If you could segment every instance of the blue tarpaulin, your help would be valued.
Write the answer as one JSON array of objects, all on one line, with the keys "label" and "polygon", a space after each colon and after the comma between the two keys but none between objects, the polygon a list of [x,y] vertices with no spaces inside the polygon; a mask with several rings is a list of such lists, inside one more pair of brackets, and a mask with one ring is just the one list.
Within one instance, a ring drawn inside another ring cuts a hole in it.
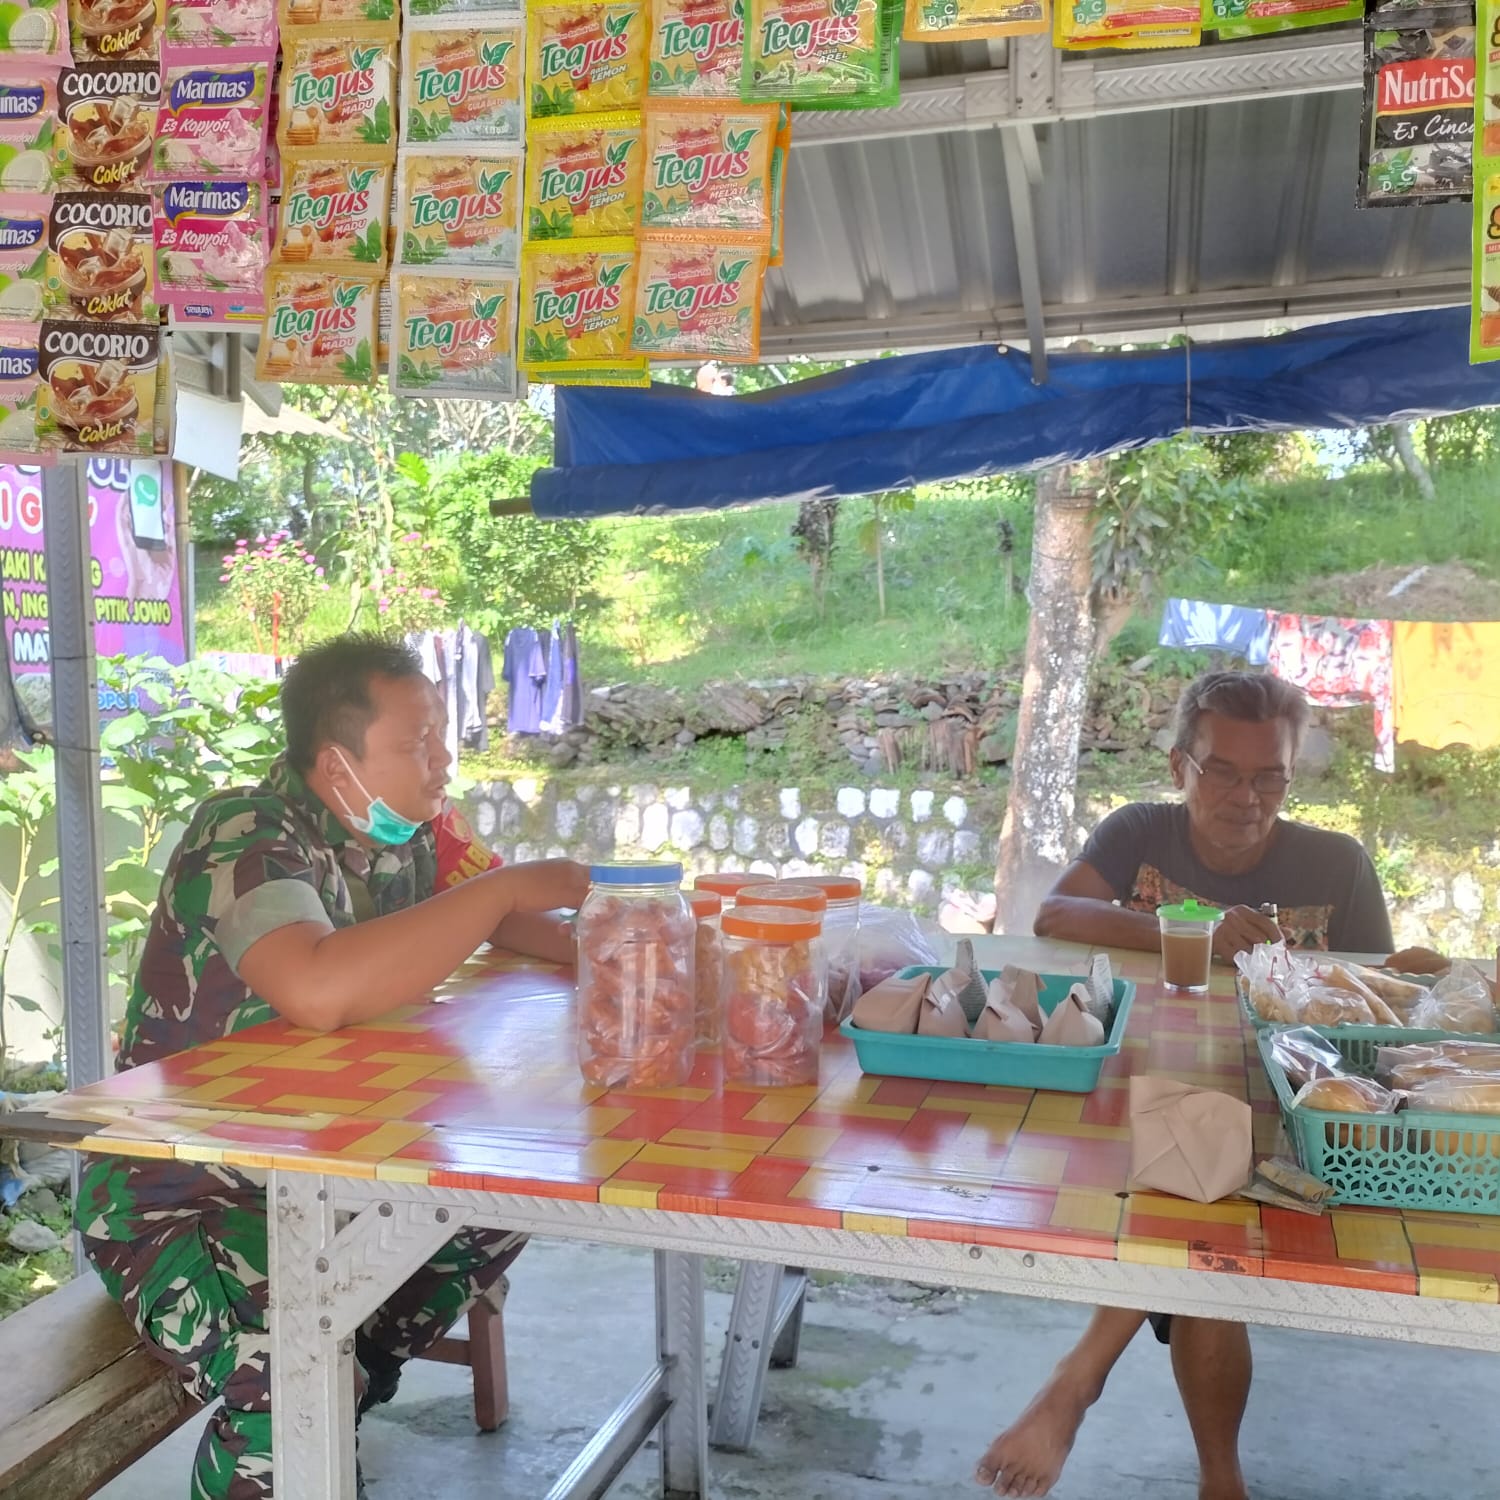
[{"label": "blue tarpaulin", "polygon": [[678,387],[558,389],[555,466],[535,474],[530,494],[536,515],[553,518],[723,507],[746,502],[871,494],[951,479],[1054,465],[1151,443],[1187,428],[1205,431],[1349,427],[1500,404],[1500,364],[1468,364],[1468,310],[1450,309],[1345,321],[1269,338],[1129,353],[1060,355],[1050,358],[1047,384],[1034,385],[1025,353],[985,346],[871,361],[833,374],[742,397],[717,397]]}]

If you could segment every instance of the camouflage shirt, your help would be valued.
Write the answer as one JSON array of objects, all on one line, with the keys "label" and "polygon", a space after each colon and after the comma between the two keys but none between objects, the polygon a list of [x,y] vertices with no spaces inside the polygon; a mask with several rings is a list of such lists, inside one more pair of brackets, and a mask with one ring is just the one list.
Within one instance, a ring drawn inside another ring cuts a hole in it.
[{"label": "camouflage shirt", "polygon": [[289,924],[314,923],[333,930],[414,906],[434,893],[437,875],[434,833],[427,824],[406,844],[371,851],[355,839],[281,759],[258,787],[220,792],[200,806],[168,864],[128,1004],[118,1067],[124,1071],[273,1018],[272,1007],[248,988],[237,971],[245,954],[257,940]]}]

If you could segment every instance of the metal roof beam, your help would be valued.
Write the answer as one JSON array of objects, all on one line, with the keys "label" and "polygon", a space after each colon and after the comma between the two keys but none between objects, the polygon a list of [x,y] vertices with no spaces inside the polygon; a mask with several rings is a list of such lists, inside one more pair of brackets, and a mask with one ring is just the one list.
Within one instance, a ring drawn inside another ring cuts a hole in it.
[{"label": "metal roof beam", "polygon": [[[1043,309],[1038,246],[1032,188],[1025,166],[1027,154],[1037,157],[1033,126],[1024,124],[1002,129],[1001,137],[1005,177],[1017,262],[1018,275],[1029,348],[1033,383],[1041,385],[1047,382],[1046,328]],[[1022,137],[1027,138],[1027,148],[1023,148]]]},{"label": "metal roof beam", "polygon": [[1028,123],[1035,124],[1121,113],[1170,109],[1359,88],[1362,83],[1362,45],[1357,32],[1298,39],[1276,38],[1214,45],[1181,52],[1061,58],[1052,72],[1034,76],[1028,48],[1014,43],[1008,67],[904,81],[899,104],[883,110],[807,112],[798,116],[793,136],[794,145],[836,144]]},{"label": "metal roof beam", "polygon": [[[1405,276],[1333,280],[1300,287],[1266,288],[1191,293],[1179,296],[1102,299],[1085,304],[1045,303],[1041,311],[1050,341],[1105,335],[1145,338],[1165,337],[1165,332],[1235,325],[1265,325],[1465,304],[1470,294],[1468,271],[1452,270]],[[907,315],[888,320],[855,319],[779,327],[762,326],[762,357],[772,361],[802,354],[828,358],[988,343],[1026,344],[1028,331],[1024,305],[979,310]]]}]

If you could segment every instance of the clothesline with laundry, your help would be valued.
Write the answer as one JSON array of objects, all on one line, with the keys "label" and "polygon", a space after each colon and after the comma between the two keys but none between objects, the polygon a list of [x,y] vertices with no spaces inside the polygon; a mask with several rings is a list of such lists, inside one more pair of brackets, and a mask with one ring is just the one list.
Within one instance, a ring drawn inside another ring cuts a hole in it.
[{"label": "clothesline with laundry", "polygon": [[514,627],[507,635],[503,654],[502,677],[508,689],[507,727],[510,733],[561,735],[584,723],[584,705],[577,636],[572,622],[555,620],[550,628]]},{"label": "clothesline with laundry", "polygon": [[1500,622],[1418,622],[1311,615],[1171,597],[1164,608],[1158,643],[1174,648],[1227,650],[1303,689],[1311,702],[1332,708],[1368,702],[1373,706],[1377,768],[1393,772],[1397,740],[1438,749],[1457,744],[1485,750],[1500,746]]}]

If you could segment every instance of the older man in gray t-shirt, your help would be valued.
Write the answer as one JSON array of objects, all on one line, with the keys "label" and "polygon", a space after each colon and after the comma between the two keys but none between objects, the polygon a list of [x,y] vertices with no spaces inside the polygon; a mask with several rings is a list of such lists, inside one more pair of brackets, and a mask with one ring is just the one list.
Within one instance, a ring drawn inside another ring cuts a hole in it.
[{"label": "older man in gray t-shirt", "polygon": [[[1306,700],[1297,688],[1269,675],[1213,672],[1188,685],[1179,704],[1171,770],[1182,804],[1131,804],[1106,817],[1039,907],[1034,930],[1040,935],[1104,946],[1156,950],[1160,940],[1156,907],[1192,896],[1226,910],[1213,946],[1224,963],[1255,944],[1283,936],[1297,946],[1385,955],[1393,947],[1389,916],[1372,862],[1357,840],[1280,818],[1309,714]],[[1122,1309],[1098,1309],[1082,1341],[1067,1355],[1020,1419],[997,1438],[980,1461],[977,1478],[1001,1495],[1045,1496],[1060,1474],[1085,1415],[1147,1315]],[[1173,1366],[1198,1450],[1201,1500],[1248,1500],[1238,1456],[1238,1437],[1251,1383],[1251,1349],[1244,1325],[1197,1318],[1151,1318],[1159,1339],[1171,1346]],[[1259,908],[1275,904],[1275,919]]]}]

